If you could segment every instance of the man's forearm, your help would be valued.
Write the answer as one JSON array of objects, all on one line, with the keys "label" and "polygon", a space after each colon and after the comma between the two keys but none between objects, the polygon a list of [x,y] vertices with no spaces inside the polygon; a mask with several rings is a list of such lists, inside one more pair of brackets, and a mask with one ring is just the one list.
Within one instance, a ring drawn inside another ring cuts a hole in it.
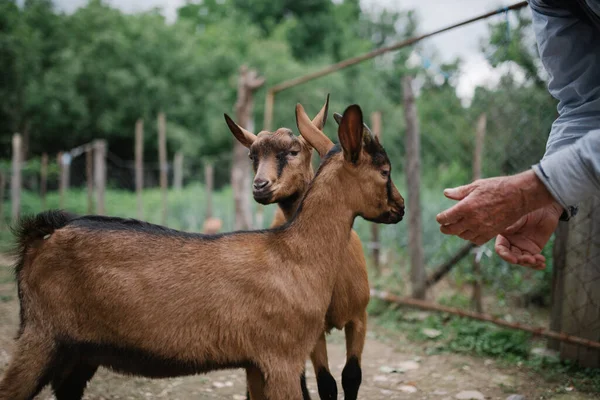
[{"label": "man's forearm", "polygon": [[563,207],[571,217],[578,203],[600,192],[600,128],[590,132],[573,144],[562,149],[546,157],[538,164],[533,167],[537,177],[541,180],[552,195]]}]

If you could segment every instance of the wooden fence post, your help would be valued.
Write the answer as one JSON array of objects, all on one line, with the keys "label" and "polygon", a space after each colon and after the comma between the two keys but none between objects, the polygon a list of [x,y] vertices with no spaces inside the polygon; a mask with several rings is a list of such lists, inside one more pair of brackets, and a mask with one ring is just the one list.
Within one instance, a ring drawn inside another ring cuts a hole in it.
[{"label": "wooden fence post", "polygon": [[100,215],[104,215],[105,211],[105,204],[104,202],[105,198],[106,176],[106,158],[107,148],[105,140],[96,140],[93,145],[94,147],[94,178],[96,194],[96,214]]},{"label": "wooden fence post", "polygon": [[175,153],[173,166],[174,170],[173,186],[176,191],[181,191],[183,184],[183,163],[184,157],[182,152],[179,151]]},{"label": "wooden fence post", "polygon": [[[379,239],[379,225],[375,223],[371,223],[371,232],[372,260],[375,272],[377,276],[381,276],[380,253],[380,249],[381,247]],[[381,125],[382,115],[380,111],[376,111],[371,114],[371,127],[373,134],[381,140]]]},{"label": "wooden fence post", "polygon": [[161,225],[167,225],[167,215],[168,211],[167,200],[168,180],[167,175],[168,169],[166,143],[166,118],[164,112],[160,112],[158,115],[158,147],[159,153],[160,175],[160,182],[162,202]]},{"label": "wooden fence post", "polygon": [[47,208],[46,201],[47,186],[48,166],[48,154],[44,152],[41,157],[40,181],[40,193],[41,205],[43,211]]},{"label": "wooden fence post", "polygon": [[[473,181],[481,179],[482,175],[482,169],[483,151],[487,120],[485,112],[479,116],[476,127],[475,147],[473,157]],[[483,256],[482,248],[476,248],[473,260],[473,283],[472,304],[477,312],[483,313],[482,290],[481,259]]]},{"label": "wooden fence post", "polygon": [[70,153],[59,152],[57,156],[57,162],[59,166],[59,172],[60,170],[59,179],[59,187],[60,195],[59,208],[65,208],[65,198],[69,187],[70,163]]},{"label": "wooden fence post", "polygon": [[212,203],[214,175],[213,163],[205,163],[205,179],[206,201],[206,208],[205,219],[213,218],[213,210]]},{"label": "wooden fence post", "polygon": [[[251,185],[250,163],[247,156],[248,150],[242,145],[238,141],[234,141],[233,158],[231,173],[231,184],[234,198],[235,210],[235,219],[234,230],[252,229],[252,225],[251,200],[250,201]],[[253,109],[253,93],[264,84],[265,78],[259,77],[257,71],[249,70],[247,66],[241,65],[238,86],[237,100],[235,105],[236,117],[236,122],[241,126],[251,131],[255,130],[254,129],[252,117]]]},{"label": "wooden fence post", "polygon": [[[560,330],[567,334],[595,341],[600,341],[600,262],[600,199],[593,197],[580,203],[578,215],[568,222],[568,233],[564,266],[559,272],[561,280],[553,293],[557,295],[555,306],[560,304],[560,312],[556,311],[560,319]],[[561,358],[575,361],[583,367],[592,368],[600,368],[600,350],[572,344],[561,343]],[[553,310],[553,317],[557,316]]]},{"label": "wooden fence post", "polygon": [[88,144],[85,149],[86,163],[86,176],[87,198],[87,213],[91,215],[93,212],[94,205],[93,196],[93,157],[94,153],[93,152],[94,148],[92,144]]},{"label": "wooden fence post", "polygon": [[14,133],[12,140],[12,166],[11,189],[11,199],[12,213],[11,215],[13,223],[17,222],[20,214],[20,207],[22,184],[22,139],[20,134]]},{"label": "wooden fence post", "polygon": [[137,203],[137,218],[143,221],[143,187],[144,171],[143,167],[144,129],[143,120],[139,118],[136,122],[135,131],[135,180]]},{"label": "wooden fence post", "polygon": [[5,226],[4,209],[4,198],[5,194],[6,176],[3,170],[0,169],[0,231]]},{"label": "wooden fence post", "polygon": [[[565,276],[566,264],[567,245],[569,228],[569,223],[560,221],[555,232],[555,237],[553,245],[552,261],[553,263],[551,297],[550,330],[558,332],[562,332],[562,320]],[[548,347],[559,352],[561,347],[561,342],[557,340],[548,340]]]},{"label": "wooden fence post", "polygon": [[406,122],[405,151],[406,174],[408,195],[407,207],[409,231],[409,249],[411,264],[411,274],[412,296],[417,299],[424,299],[426,294],[426,277],[424,265],[424,257],[422,241],[422,229],[420,195],[420,136],[416,105],[412,86],[413,78],[409,76],[402,77],[404,111]]}]

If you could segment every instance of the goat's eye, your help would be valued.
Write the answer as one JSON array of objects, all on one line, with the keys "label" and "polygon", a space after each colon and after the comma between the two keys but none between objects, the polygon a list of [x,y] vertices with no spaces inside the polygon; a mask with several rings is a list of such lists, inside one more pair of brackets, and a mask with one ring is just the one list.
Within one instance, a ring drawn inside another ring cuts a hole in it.
[{"label": "goat's eye", "polygon": [[388,170],[382,170],[380,171],[381,175],[385,178],[388,178],[390,174],[390,171]]},{"label": "goat's eye", "polygon": [[289,154],[290,155],[295,157],[296,156],[299,154],[299,151],[290,151]]},{"label": "goat's eye", "polygon": [[248,156],[250,160],[254,160],[255,157],[254,154],[250,153],[248,153]]}]

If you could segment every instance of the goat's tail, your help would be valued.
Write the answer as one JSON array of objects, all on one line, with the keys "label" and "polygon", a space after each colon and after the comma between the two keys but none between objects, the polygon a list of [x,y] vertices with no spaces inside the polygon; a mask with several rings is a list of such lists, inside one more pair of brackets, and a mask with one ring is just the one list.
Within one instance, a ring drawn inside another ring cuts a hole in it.
[{"label": "goat's tail", "polygon": [[16,240],[16,244],[14,254],[16,256],[15,271],[18,289],[18,293],[21,309],[20,317],[21,321],[18,337],[20,336],[24,327],[25,322],[24,309],[24,301],[21,282],[21,274],[25,264],[28,251],[33,243],[44,238],[52,233],[56,230],[65,226],[77,216],[61,210],[48,210],[33,216],[27,216],[21,217],[17,223],[11,229]]}]

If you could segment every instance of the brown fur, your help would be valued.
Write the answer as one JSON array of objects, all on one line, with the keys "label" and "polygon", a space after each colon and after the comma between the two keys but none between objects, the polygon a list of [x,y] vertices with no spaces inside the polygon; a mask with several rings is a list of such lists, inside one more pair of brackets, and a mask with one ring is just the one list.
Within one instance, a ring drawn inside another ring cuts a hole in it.
[{"label": "brown fur", "polygon": [[[272,183],[272,193],[267,203],[278,203],[278,208],[271,226],[277,227],[292,219],[308,187],[305,183],[313,174],[311,161],[313,146],[324,156],[334,145],[322,132],[328,106],[329,96],[325,105],[311,123],[320,131],[320,136],[299,123],[299,127],[310,139],[310,145],[304,138],[290,139],[288,134],[262,132],[256,137],[246,130],[242,143],[250,148],[250,152],[255,158],[255,179],[261,179],[265,174]],[[366,336],[367,322],[366,310],[370,297],[370,291],[365,257],[360,239],[356,232],[352,230],[347,247],[340,261],[333,293],[326,320],[326,330],[337,329],[345,329],[347,346],[347,360],[355,358],[359,366]],[[283,151],[297,148],[297,142],[301,143],[301,152],[286,167],[278,179],[272,166],[276,164],[275,155],[263,150],[275,147]],[[310,357],[317,377],[321,370],[329,371],[325,335],[323,333]]]},{"label": "brown fur", "polygon": [[[319,170],[294,219],[284,227],[272,230],[212,236],[189,234],[135,221],[101,217],[83,217],[70,220],[46,237],[29,235],[23,249],[18,275],[24,324],[17,348],[0,386],[0,400],[23,400],[31,398],[46,382],[68,374],[75,361],[56,362],[72,356],[87,364],[108,366],[120,372],[156,377],[180,375],[241,366],[259,370],[263,379],[266,398],[273,400],[302,399],[298,380],[306,358],[323,332],[325,318],[355,216],[359,214],[367,219],[396,224],[403,216],[403,202],[400,196],[389,197],[385,182],[372,182],[380,171],[370,160],[378,155],[365,149],[357,156],[358,164],[348,164],[339,152],[333,152]],[[346,112],[339,130],[340,137],[360,134],[346,131],[363,118],[359,108],[351,105]],[[367,193],[361,187],[370,185],[374,186]]]}]

